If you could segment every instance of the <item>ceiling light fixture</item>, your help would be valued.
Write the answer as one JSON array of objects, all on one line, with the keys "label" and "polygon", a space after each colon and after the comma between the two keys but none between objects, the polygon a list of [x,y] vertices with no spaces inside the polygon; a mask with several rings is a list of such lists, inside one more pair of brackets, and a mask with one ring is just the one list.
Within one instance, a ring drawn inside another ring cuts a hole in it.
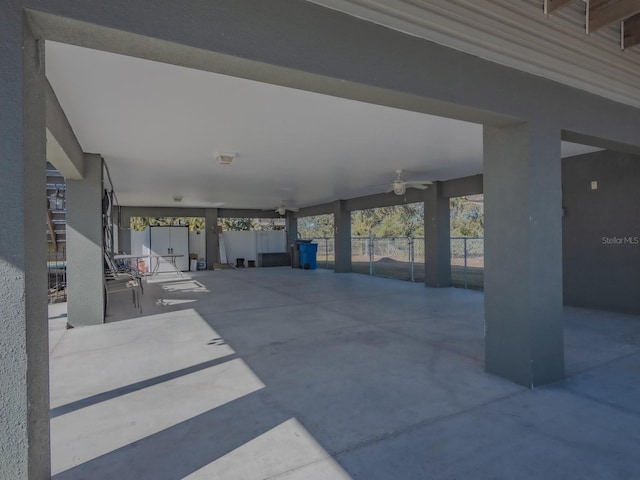
[{"label": "ceiling light fixture", "polygon": [[236,153],[217,153],[215,158],[220,165],[230,165],[233,161],[237,155]]},{"label": "ceiling light fixture", "polygon": [[400,196],[405,194],[406,192],[406,186],[405,182],[401,181],[395,181],[393,185],[393,191],[396,195]]}]

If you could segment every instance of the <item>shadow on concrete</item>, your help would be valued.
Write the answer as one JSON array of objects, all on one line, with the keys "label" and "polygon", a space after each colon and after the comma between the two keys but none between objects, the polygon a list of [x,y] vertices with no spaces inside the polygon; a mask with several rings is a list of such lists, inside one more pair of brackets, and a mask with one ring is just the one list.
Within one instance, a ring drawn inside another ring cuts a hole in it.
[{"label": "shadow on concrete", "polygon": [[[205,362],[142,381],[95,395],[51,409],[50,414],[50,418],[54,418],[74,411],[83,408],[103,402],[156,385],[218,365],[237,358],[236,354],[231,354]],[[222,345],[215,342],[220,339],[214,339],[208,345]]]},{"label": "shadow on concrete", "polygon": [[178,480],[187,476],[290,419],[290,415],[264,402],[263,393],[252,393],[234,401],[202,414],[164,430],[53,476],[53,480],[106,479],[133,479]]}]

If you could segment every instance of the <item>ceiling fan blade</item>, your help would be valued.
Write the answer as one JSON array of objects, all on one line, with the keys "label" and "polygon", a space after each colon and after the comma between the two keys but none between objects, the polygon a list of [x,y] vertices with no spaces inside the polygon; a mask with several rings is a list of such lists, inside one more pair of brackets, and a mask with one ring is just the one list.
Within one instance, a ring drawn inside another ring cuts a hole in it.
[{"label": "ceiling fan blade", "polygon": [[384,191],[386,192],[383,193],[390,193],[394,191],[394,187],[392,184],[391,187]]},{"label": "ceiling fan blade", "polygon": [[293,212],[298,212],[299,210],[299,208],[295,207],[285,207],[285,209]]},{"label": "ceiling fan blade", "polygon": [[434,182],[427,180],[422,181],[416,180],[411,180],[409,181],[405,181],[405,184],[408,185],[430,185]]},{"label": "ceiling fan blade", "polygon": [[409,188],[414,188],[422,190],[426,190],[428,187],[428,185],[420,184],[407,184],[406,187]]},{"label": "ceiling fan blade", "polygon": [[478,194],[474,195],[468,195],[463,198],[468,202],[480,205],[482,205],[484,201],[483,195],[481,194]]}]

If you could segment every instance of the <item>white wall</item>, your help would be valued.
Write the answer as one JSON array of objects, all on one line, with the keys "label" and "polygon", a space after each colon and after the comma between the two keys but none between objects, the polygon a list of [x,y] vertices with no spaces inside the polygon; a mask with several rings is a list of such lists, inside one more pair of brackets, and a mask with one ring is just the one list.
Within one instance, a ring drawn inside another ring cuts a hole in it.
[{"label": "white wall", "polygon": [[257,236],[256,237],[257,253],[278,253],[287,252],[286,237],[286,230],[277,230],[275,231],[260,231],[256,232]]},{"label": "white wall", "polygon": [[131,230],[131,236],[130,255],[148,255],[150,252],[149,248],[150,242],[150,232],[148,227],[143,231],[139,231]]},{"label": "white wall", "polygon": [[189,244],[190,254],[196,254],[198,259],[205,259],[206,255],[206,236],[204,231],[199,234],[195,232],[189,232]]},{"label": "white wall", "polygon": [[276,231],[236,231],[224,232],[223,236],[225,243],[228,263],[235,263],[237,258],[244,258],[245,260],[257,260],[257,253],[275,253],[286,252],[286,231],[282,230]]},{"label": "white wall", "polygon": [[224,232],[223,237],[227,254],[227,259],[228,263],[236,263],[236,258],[243,258],[246,260],[257,260],[256,239],[256,231],[231,231],[229,232]]}]

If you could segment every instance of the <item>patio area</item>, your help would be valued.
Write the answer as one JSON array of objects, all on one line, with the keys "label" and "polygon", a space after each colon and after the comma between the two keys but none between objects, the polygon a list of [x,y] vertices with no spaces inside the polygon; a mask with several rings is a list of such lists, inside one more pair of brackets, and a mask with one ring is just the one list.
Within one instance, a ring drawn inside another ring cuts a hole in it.
[{"label": "patio area", "polygon": [[484,317],[482,292],[459,289],[427,289],[423,285],[355,274],[338,274],[325,270],[306,271],[283,267],[191,272],[184,279],[165,277],[145,283],[142,316],[134,309],[126,292],[112,298],[107,324],[66,330],[64,304],[51,305],[50,326],[52,475],[55,480],[88,479],[323,479],[538,479],[633,478],[640,467],[636,449],[640,441],[640,317],[570,308],[564,310],[567,380],[531,390],[484,372]]}]

